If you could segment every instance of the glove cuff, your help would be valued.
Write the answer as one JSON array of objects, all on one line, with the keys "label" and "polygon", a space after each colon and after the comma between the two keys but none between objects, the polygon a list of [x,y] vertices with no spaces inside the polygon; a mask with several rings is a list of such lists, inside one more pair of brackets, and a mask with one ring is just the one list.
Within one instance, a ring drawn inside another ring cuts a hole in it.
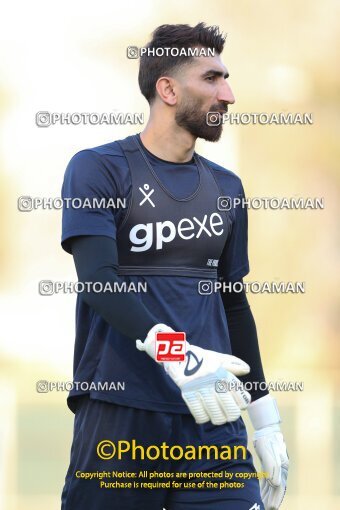
[{"label": "glove cuff", "polygon": [[253,437],[254,442],[262,437],[268,436],[270,434],[277,433],[281,433],[280,425],[278,424],[274,425],[271,425],[255,431]]},{"label": "glove cuff", "polygon": [[269,395],[260,398],[252,403],[248,407],[248,414],[255,431],[273,425],[278,425],[281,421],[280,415],[278,409],[277,404],[275,399]]}]

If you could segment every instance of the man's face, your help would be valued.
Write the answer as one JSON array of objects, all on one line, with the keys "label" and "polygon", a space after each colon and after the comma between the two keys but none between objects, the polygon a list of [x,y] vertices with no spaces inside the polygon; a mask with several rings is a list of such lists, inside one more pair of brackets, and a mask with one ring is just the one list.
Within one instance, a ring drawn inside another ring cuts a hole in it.
[{"label": "man's face", "polygon": [[222,133],[223,125],[221,121],[218,125],[209,125],[207,121],[207,112],[218,112],[222,114],[228,110],[228,105],[234,103],[235,101],[232,91],[226,79],[229,73],[223,64],[219,55],[213,57],[195,57],[193,62],[183,68],[176,78],[178,85],[178,102],[176,106],[176,111],[175,120],[178,125],[190,132],[193,136],[210,141],[218,141]]}]

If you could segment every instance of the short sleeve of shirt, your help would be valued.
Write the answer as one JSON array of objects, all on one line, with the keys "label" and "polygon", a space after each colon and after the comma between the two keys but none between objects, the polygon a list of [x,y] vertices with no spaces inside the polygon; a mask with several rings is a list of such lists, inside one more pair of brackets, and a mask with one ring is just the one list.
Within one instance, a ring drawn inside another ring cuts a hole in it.
[{"label": "short sleeve of shirt", "polygon": [[[248,246],[248,220],[246,207],[242,206],[242,199],[241,204],[233,206],[230,210],[232,222],[231,232],[228,238],[219,263],[219,275],[226,281],[234,282],[240,280],[249,273]],[[232,199],[233,198],[243,199],[245,195],[241,181],[237,179],[237,185],[233,186],[234,192],[230,194]],[[239,199],[235,202],[238,203]]]},{"label": "short sleeve of shirt", "polygon": [[117,188],[111,174],[107,170],[99,154],[92,150],[83,150],[74,155],[66,168],[62,189],[63,206],[62,225],[62,247],[70,254],[70,239],[75,236],[88,235],[104,235],[116,240],[116,229],[114,209],[108,205],[117,198]]}]

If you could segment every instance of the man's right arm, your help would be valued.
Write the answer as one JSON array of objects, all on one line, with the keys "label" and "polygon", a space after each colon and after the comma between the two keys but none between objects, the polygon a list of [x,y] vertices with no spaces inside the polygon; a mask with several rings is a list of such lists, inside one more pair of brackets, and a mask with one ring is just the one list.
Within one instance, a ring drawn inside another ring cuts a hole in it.
[{"label": "man's right arm", "polygon": [[146,338],[149,330],[159,322],[152,315],[139,299],[131,292],[95,292],[87,282],[95,283],[99,282],[103,288],[114,289],[122,282],[117,273],[118,265],[118,258],[116,240],[105,236],[79,236],[70,239],[70,245],[75,264],[79,282],[85,283],[84,290],[81,294],[83,300],[111,325],[115,329],[134,340],[138,338]]}]

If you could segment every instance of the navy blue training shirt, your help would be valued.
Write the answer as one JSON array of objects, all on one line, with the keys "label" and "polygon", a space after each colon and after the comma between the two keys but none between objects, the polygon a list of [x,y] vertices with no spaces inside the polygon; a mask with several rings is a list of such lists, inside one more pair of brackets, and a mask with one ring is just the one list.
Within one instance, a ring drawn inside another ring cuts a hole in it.
[{"label": "navy blue training shirt", "polygon": [[[146,354],[137,350],[134,341],[115,330],[78,295],[76,309],[76,331],[74,361],[74,380],[78,385],[82,382],[96,383],[97,387],[90,391],[91,398],[133,407],[158,411],[189,413],[178,388],[159,365]],[[208,349],[230,354],[231,350],[226,318],[220,292],[202,295],[198,291],[198,282],[204,278],[192,276],[149,274],[125,274],[120,277],[122,281],[137,283],[146,281],[148,291],[135,294],[158,320],[178,331],[185,331],[189,342]],[[71,160],[66,170],[62,191],[62,198],[126,199],[129,206],[131,200],[132,182],[127,160],[118,141],[78,152]],[[83,235],[106,236],[117,241],[128,209],[110,207],[97,209],[64,207],[62,227],[62,247],[70,253],[70,238]],[[218,266],[218,273],[226,281],[239,281],[249,272],[247,249],[247,210],[238,206],[229,213],[231,223],[226,242]],[[153,155],[142,146],[148,161],[162,186],[177,199],[184,199],[194,193],[199,183],[199,170],[194,158],[186,164],[165,161]],[[244,195],[241,181],[236,175],[220,166],[201,157],[211,170],[221,194],[232,198]],[[109,384],[113,382],[116,389],[98,391],[98,382]],[[71,398],[84,392],[76,385],[70,394]],[[124,383],[124,390],[119,386],[118,382]]]}]

